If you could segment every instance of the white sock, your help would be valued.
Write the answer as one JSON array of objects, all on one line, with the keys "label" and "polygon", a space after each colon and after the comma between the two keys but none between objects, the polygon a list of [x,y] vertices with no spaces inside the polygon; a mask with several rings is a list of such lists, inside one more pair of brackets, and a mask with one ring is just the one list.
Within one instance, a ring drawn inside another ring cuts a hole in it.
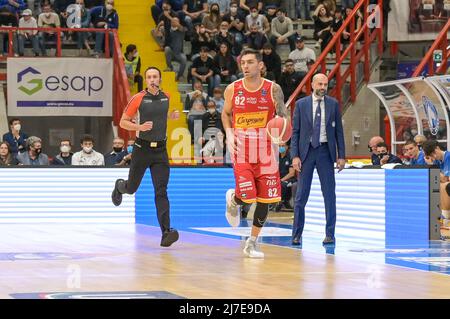
[{"label": "white sock", "polygon": [[257,238],[256,236],[251,236],[250,239],[251,241],[256,242]]},{"label": "white sock", "polygon": [[442,212],[441,212],[443,217],[446,219],[450,219],[450,210],[442,210]]}]

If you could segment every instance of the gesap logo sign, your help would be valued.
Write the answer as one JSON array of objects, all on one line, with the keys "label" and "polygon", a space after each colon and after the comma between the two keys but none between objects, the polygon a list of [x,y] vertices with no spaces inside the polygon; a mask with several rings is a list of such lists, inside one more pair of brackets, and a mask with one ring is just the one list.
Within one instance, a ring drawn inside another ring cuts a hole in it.
[{"label": "gesap logo sign", "polygon": [[10,58],[8,62],[8,115],[47,116],[112,116],[112,60],[106,59],[63,58],[49,59],[32,59]]}]

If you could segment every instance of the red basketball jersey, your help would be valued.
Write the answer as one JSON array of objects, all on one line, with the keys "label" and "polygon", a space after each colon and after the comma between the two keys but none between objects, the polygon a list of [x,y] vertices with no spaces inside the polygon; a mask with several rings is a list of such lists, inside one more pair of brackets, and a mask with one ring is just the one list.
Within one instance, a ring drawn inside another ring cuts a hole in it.
[{"label": "red basketball jersey", "polygon": [[275,104],[273,100],[272,93],[273,82],[263,78],[261,87],[255,91],[249,91],[245,86],[244,79],[238,80],[233,83],[234,93],[232,99],[232,110],[233,118],[232,126],[235,131],[235,135],[242,141],[248,141],[254,139],[266,140],[270,142],[265,129],[267,124],[276,114]]}]

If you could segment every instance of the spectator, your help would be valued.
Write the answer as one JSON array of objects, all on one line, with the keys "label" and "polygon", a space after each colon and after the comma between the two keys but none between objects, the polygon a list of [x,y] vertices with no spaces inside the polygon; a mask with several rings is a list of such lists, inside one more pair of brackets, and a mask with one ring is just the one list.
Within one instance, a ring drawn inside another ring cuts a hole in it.
[{"label": "spectator", "polygon": [[289,98],[294,92],[303,79],[306,74],[305,72],[301,72],[295,71],[294,64],[293,60],[287,59],[285,62],[285,67],[280,79],[279,83],[283,91],[285,101],[286,103]]},{"label": "spectator", "polygon": [[[342,26],[344,22],[344,21],[341,8],[337,8],[334,14],[334,18],[331,25],[331,30],[330,30],[332,38],[335,35]],[[331,57],[334,58],[336,57],[336,53],[334,47],[333,48],[333,52]]]},{"label": "spectator", "polygon": [[141,59],[138,53],[136,45],[130,44],[126,47],[126,51],[124,55],[124,60],[125,68],[130,88],[136,83],[138,84],[138,90],[139,92],[143,90],[143,78],[140,74],[141,68]]},{"label": "spectator", "polygon": [[250,48],[257,50],[262,50],[263,46],[267,42],[267,38],[266,37],[262,32],[258,31],[258,26],[254,23],[250,28],[250,32],[247,36],[246,43]]},{"label": "spectator", "polygon": [[[195,141],[194,140],[194,137],[201,137],[202,131],[201,126],[203,114],[205,113],[205,108],[200,100],[195,100],[192,107],[189,112],[187,117],[188,125],[188,129],[191,135],[191,142]],[[198,123],[196,126],[196,122]]]},{"label": "spectator", "polygon": [[168,68],[164,71],[173,71],[172,59],[176,61],[180,64],[176,77],[176,81],[179,81],[183,79],[183,77],[187,61],[187,58],[183,51],[185,32],[185,28],[181,25],[179,19],[175,16],[171,21],[171,25],[170,36],[168,41],[166,41],[165,51],[165,55],[166,61]]},{"label": "spectator", "polygon": [[422,149],[422,147],[423,143],[428,139],[423,135],[418,134],[414,136],[414,140],[419,148],[421,151]]},{"label": "spectator", "polygon": [[311,20],[311,16],[310,12],[311,8],[310,4],[310,0],[295,0],[296,17],[300,18],[303,20]]},{"label": "spectator", "polygon": [[128,166],[131,164],[132,154],[134,146],[135,141],[134,139],[130,139],[127,141],[127,145],[126,154],[123,158],[121,162],[116,165],[120,166]]},{"label": "spectator", "polygon": [[160,17],[164,10],[164,4],[168,4],[171,8],[172,9],[177,12],[183,10],[183,5],[185,1],[183,0],[156,0],[156,4],[151,6],[151,13],[156,25],[160,22]]},{"label": "spectator", "polygon": [[[43,6],[43,13],[39,14],[38,21],[38,27],[43,28],[53,28],[60,27],[60,20],[58,14],[52,12],[52,8],[50,3],[45,3]],[[52,31],[44,31],[39,33],[39,40],[41,52],[42,56],[47,56],[46,49],[46,41],[54,41],[56,46],[56,32]]]},{"label": "spectator", "polygon": [[202,149],[201,151],[202,157],[204,162],[209,164],[216,163],[224,163],[225,148],[224,145],[224,135],[222,131],[218,131],[216,136],[208,141]]},{"label": "spectator", "polygon": [[269,23],[271,23],[276,17],[276,15],[278,11],[281,7],[281,0],[263,0],[263,7],[262,11],[266,17]]},{"label": "spectator", "polygon": [[273,19],[271,23],[271,32],[270,41],[275,51],[278,44],[284,44],[289,43],[290,49],[291,51],[295,50],[295,46],[296,32],[294,31],[293,24],[292,20],[288,17],[286,17],[286,11],[283,9],[279,9],[276,14],[276,18]]},{"label": "spectator", "polygon": [[73,154],[72,161],[72,165],[81,166],[79,165],[90,166],[101,166],[105,164],[104,160],[104,156],[100,153],[97,152],[93,149],[94,145],[94,140],[92,136],[87,134],[82,137],[80,142],[82,150]]},{"label": "spectator", "polygon": [[225,43],[221,43],[219,52],[214,58],[215,67],[218,73],[215,76],[216,89],[221,83],[229,83],[238,79],[236,75],[237,71],[237,66],[236,62],[230,53],[228,45]]},{"label": "spectator", "polygon": [[[94,28],[101,29],[119,29],[119,17],[114,7],[114,0],[106,0],[104,6],[100,6],[92,8],[90,12],[91,14],[91,18]],[[98,58],[103,51],[105,46],[104,41],[105,37],[105,33],[101,32],[96,32],[95,41],[94,56]],[[109,46],[110,56],[112,56],[114,45],[114,40],[113,33],[108,32],[109,40]]]},{"label": "spectator", "polygon": [[263,61],[267,69],[267,72],[273,74],[273,77],[277,83],[279,83],[281,75],[281,59],[279,55],[273,50],[271,45],[269,43],[265,43],[263,47]]},{"label": "spectator", "polygon": [[210,6],[210,10],[208,14],[203,18],[202,23],[205,27],[207,34],[208,32],[211,36],[215,36],[218,32],[221,21],[220,11],[218,3],[214,3]]},{"label": "spectator", "polygon": [[217,73],[214,62],[212,58],[208,56],[209,49],[206,47],[202,47],[200,53],[200,57],[197,57],[193,62],[191,72],[193,83],[197,81],[208,84],[208,96],[213,96],[213,89],[221,84],[215,83],[214,73]]},{"label": "spectator", "polygon": [[263,4],[262,0],[240,0],[240,8],[242,12],[246,15],[250,14],[251,10],[251,8],[257,8],[258,11],[261,11],[263,8]]},{"label": "spectator", "polygon": [[4,7],[5,8],[10,12],[16,16],[27,7],[23,0],[0,0],[0,7]]},{"label": "spectator", "polygon": [[22,128],[20,119],[14,118],[9,121],[10,132],[3,134],[3,140],[9,144],[13,156],[17,156],[18,152],[26,152],[26,141],[29,136],[25,133],[21,132]]},{"label": "spectator", "polygon": [[[18,26],[18,22],[16,14],[12,13],[7,6],[3,6],[5,7],[0,7],[0,27],[9,27],[13,28]],[[0,32],[0,57],[5,53],[5,48],[4,44],[5,42],[9,45],[9,36],[7,31],[2,31],[4,32]],[[17,38],[15,31],[12,35],[13,47],[13,51],[16,52],[18,51],[16,47],[17,45],[16,36]],[[7,47],[6,53],[8,53],[9,47]],[[18,56],[17,52],[15,55]],[[6,39],[8,41],[5,41],[5,37]]]},{"label": "spectator", "polygon": [[203,24],[200,24],[195,26],[195,32],[191,42],[191,60],[193,61],[199,56],[200,50],[202,47],[206,47],[210,50],[213,50],[215,47],[214,38],[210,36]]},{"label": "spectator", "polygon": [[292,166],[292,162],[289,150],[289,145],[286,143],[280,143],[279,146],[279,172],[281,179],[281,201],[275,206],[275,211],[280,211],[283,207],[283,206],[287,209],[291,210],[290,200],[292,196],[292,187],[296,182],[296,172]]},{"label": "spectator", "polygon": [[204,17],[208,11],[208,7],[207,0],[184,0],[182,12],[183,11],[185,15],[185,21],[190,37],[194,31],[194,24],[198,24],[201,23]]},{"label": "spectator", "polygon": [[258,31],[267,36],[270,32],[270,25],[267,19],[264,15],[260,14],[258,8],[254,7],[252,7],[250,11],[250,14],[246,16],[245,25],[247,33],[251,32],[251,26],[256,25]]},{"label": "spectator", "polygon": [[[32,45],[34,55],[39,57],[39,47],[38,30],[25,30],[18,32],[18,50],[19,56],[24,56],[24,48],[26,41],[30,41]],[[22,18],[20,18],[19,23],[19,28],[37,28],[37,23],[36,18],[32,17],[32,13],[30,9],[25,9],[22,14]]]},{"label": "spectator", "polygon": [[349,7],[349,8],[353,8],[357,1],[358,0],[341,0],[341,5],[344,10]]},{"label": "spectator", "polygon": [[267,68],[263,62],[263,66],[261,70],[261,77],[262,77],[268,80],[272,81],[276,81],[274,74],[271,72],[267,72]]},{"label": "spectator", "polygon": [[214,39],[215,43],[215,48],[213,49],[217,52],[221,51],[220,50],[220,45],[222,44],[226,44],[230,50],[231,51],[234,45],[234,36],[228,31],[229,29],[229,23],[226,21],[222,21],[220,25],[220,30],[216,35]]},{"label": "spectator", "polygon": [[299,36],[296,39],[296,49],[290,53],[288,58],[294,61],[294,65],[295,71],[308,73],[307,61],[310,60],[316,60],[315,52],[312,49],[305,46],[303,37]]},{"label": "spectator", "polygon": [[374,136],[369,140],[368,147],[370,153],[371,151],[371,159],[372,165],[380,165],[380,161],[378,155],[377,149],[377,145],[384,142],[384,139],[380,136]]},{"label": "spectator", "polygon": [[244,36],[243,32],[245,25],[245,16],[238,9],[238,1],[234,0],[230,4],[230,12],[223,17],[222,21],[228,22],[229,26],[229,32],[233,35],[235,43],[231,53],[235,56],[239,55],[242,49],[242,45],[244,40]]},{"label": "spectator", "polygon": [[386,143],[382,142],[381,142],[377,144],[377,149],[378,157],[380,161],[380,165],[388,164],[393,163],[397,163],[402,164],[402,163],[401,159],[394,155],[388,152],[388,147]]},{"label": "spectator", "polygon": [[313,14],[313,18],[315,26],[314,31],[314,39],[317,41],[315,47],[318,49],[324,50],[330,41],[332,36],[331,33],[331,27],[333,19],[327,10],[324,5],[319,5]]},{"label": "spectator", "polygon": [[1,142],[0,145],[0,166],[13,166],[18,165],[18,162],[14,155],[11,152],[10,145],[6,142]]},{"label": "spectator", "polygon": [[[354,33],[356,36],[360,30],[362,26],[363,22],[363,17],[360,11],[358,11],[356,15],[354,20],[355,22],[355,29]],[[346,29],[344,31],[342,35],[342,42],[343,46],[347,45],[350,41],[351,35],[350,33],[351,29],[349,24]],[[347,7],[345,11],[345,15],[344,20],[351,15],[352,11],[353,11],[353,7]],[[364,38],[362,37],[357,41],[360,41]]]},{"label": "spectator", "polygon": [[218,131],[224,131],[221,119],[221,114],[217,111],[215,102],[210,98],[207,105],[207,112],[202,115],[202,136],[198,142],[201,146],[206,142],[208,142],[211,138],[216,136]]},{"label": "spectator", "polygon": [[193,105],[196,101],[200,101],[203,105],[205,109],[206,108],[207,102],[209,99],[207,92],[203,92],[203,86],[201,82],[200,81],[196,81],[195,83],[194,81],[194,90],[186,95],[186,97],[184,105],[184,110],[189,111],[193,106]]},{"label": "spectator", "polygon": [[410,165],[427,165],[426,161],[425,160],[425,156],[422,150],[420,150],[416,142],[410,140],[405,143],[405,149],[407,157],[410,159],[409,164]]},{"label": "spectator", "polygon": [[316,3],[316,8],[321,5],[323,5],[327,11],[331,16],[333,16],[337,6],[336,4],[336,0],[317,0]]},{"label": "spectator", "polygon": [[226,14],[229,13],[231,0],[208,0],[208,5],[211,6],[216,3],[219,7],[220,16],[222,17]]},{"label": "spectator", "polygon": [[17,159],[20,165],[31,165],[35,166],[44,165],[49,165],[49,160],[47,155],[42,152],[42,140],[38,137],[34,136],[30,136],[26,142],[27,147],[27,151],[17,155]]},{"label": "spectator", "polygon": [[51,163],[51,165],[64,166],[68,166],[72,165],[72,160],[73,154],[71,150],[72,145],[70,140],[68,139],[62,139],[60,142],[60,153],[54,157]]},{"label": "spectator", "polygon": [[104,154],[104,159],[105,165],[109,166],[118,165],[122,162],[123,158],[127,155],[127,151],[123,149],[125,143],[123,139],[119,137],[115,137],[113,141],[113,148],[111,152]]},{"label": "spectator", "polygon": [[[85,7],[84,0],[76,0],[76,4],[79,6],[80,10],[80,23],[79,27],[84,28],[88,28],[90,27],[91,19],[91,15],[90,10]],[[83,45],[86,49],[89,56],[91,53],[91,48],[88,42],[88,38],[89,34],[88,32],[75,32],[75,36],[77,43],[77,47],[79,51],[79,55],[81,56],[83,47]]]},{"label": "spectator", "polygon": [[223,92],[221,88],[220,87],[216,87],[213,92],[213,95],[212,100],[215,102],[217,111],[220,113],[222,113],[223,108],[224,104]]}]

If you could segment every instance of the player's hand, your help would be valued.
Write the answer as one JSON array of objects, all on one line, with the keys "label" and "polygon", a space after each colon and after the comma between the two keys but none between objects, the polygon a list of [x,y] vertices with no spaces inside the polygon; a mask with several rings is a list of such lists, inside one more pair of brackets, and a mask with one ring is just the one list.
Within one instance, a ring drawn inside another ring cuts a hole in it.
[{"label": "player's hand", "polygon": [[339,159],[337,160],[338,172],[342,171],[345,167],[345,159]]},{"label": "player's hand", "polygon": [[169,119],[174,120],[175,120],[179,119],[180,115],[180,114],[178,110],[175,110],[169,114]]},{"label": "player's hand", "polygon": [[299,157],[295,157],[292,161],[292,165],[295,171],[299,172],[301,171],[301,167],[302,165],[301,161]]},{"label": "player's hand", "polygon": [[151,130],[153,126],[153,122],[151,121],[147,121],[143,123],[144,124],[139,125],[139,131],[144,131],[142,132],[149,131]]}]

